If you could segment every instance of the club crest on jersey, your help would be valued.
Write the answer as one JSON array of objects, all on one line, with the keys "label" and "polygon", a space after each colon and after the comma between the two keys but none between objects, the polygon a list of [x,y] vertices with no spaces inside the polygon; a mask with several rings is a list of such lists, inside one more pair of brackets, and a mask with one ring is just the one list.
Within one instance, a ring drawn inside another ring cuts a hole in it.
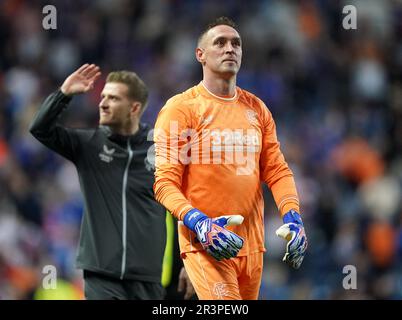
[{"label": "club crest on jersey", "polygon": [[247,109],[245,113],[246,118],[250,123],[251,124],[256,124],[257,122],[257,114],[254,110],[250,109]]},{"label": "club crest on jersey", "polygon": [[103,161],[107,163],[109,163],[113,160],[113,156],[112,155],[114,154],[115,150],[114,148],[108,149],[109,148],[105,145],[103,146],[103,150],[100,154],[99,152],[99,157],[101,161]]},{"label": "club crest on jersey", "polygon": [[218,282],[214,283],[213,291],[214,295],[218,297],[218,299],[223,299],[223,297],[228,296],[230,295],[230,291],[228,289],[230,285],[227,283]]}]

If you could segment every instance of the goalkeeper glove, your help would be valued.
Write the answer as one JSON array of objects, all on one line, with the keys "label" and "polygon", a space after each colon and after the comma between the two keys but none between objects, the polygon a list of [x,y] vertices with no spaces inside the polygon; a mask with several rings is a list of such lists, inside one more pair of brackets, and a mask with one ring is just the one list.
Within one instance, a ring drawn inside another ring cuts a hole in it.
[{"label": "goalkeeper glove", "polygon": [[196,209],[192,209],[184,216],[183,223],[191,230],[196,233],[198,239],[203,247],[207,252],[209,254],[217,260],[228,259],[234,257],[236,257],[243,245],[243,239],[239,236],[231,231],[226,229],[225,226],[238,224],[242,223],[244,218],[240,215],[222,216],[215,218],[210,218],[200,211]]},{"label": "goalkeeper glove", "polygon": [[299,269],[303,261],[308,244],[307,238],[305,233],[304,226],[299,213],[294,210],[291,210],[283,216],[283,220],[284,224],[276,230],[276,235],[283,238],[288,241],[286,248],[286,252],[283,259],[284,262],[296,269]]}]

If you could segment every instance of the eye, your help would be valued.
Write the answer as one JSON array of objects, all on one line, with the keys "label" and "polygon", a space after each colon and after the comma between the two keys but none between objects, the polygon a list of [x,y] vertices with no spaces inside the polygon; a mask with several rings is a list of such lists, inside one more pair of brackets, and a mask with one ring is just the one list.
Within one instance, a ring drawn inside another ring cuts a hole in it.
[{"label": "eye", "polygon": [[223,47],[225,44],[225,40],[223,39],[217,39],[216,43],[219,47]]},{"label": "eye", "polygon": [[232,41],[232,46],[235,47],[240,47],[241,45],[241,43],[239,39],[236,39]]}]

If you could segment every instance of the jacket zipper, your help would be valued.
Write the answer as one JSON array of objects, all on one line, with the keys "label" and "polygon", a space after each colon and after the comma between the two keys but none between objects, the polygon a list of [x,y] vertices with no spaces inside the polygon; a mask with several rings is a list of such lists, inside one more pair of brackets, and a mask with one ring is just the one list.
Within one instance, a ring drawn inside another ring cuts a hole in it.
[{"label": "jacket zipper", "polygon": [[133,156],[133,152],[130,145],[129,138],[127,141],[127,150],[129,154],[128,159],[124,173],[123,179],[122,194],[122,244],[123,250],[122,257],[121,274],[120,279],[123,279],[126,267],[127,242],[127,203],[126,198],[127,188],[127,184],[129,168]]}]

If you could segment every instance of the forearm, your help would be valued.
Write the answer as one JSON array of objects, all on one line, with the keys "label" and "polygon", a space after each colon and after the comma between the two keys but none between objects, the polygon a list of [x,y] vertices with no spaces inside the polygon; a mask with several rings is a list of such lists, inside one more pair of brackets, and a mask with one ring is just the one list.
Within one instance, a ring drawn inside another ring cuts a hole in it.
[{"label": "forearm", "polygon": [[290,172],[282,176],[273,183],[272,183],[270,187],[275,201],[279,211],[282,216],[287,212],[292,209],[297,210],[295,211],[300,212],[299,207],[299,199],[294,179],[293,175],[290,170]]},{"label": "forearm", "polygon": [[183,220],[184,215],[194,207],[190,203],[185,197],[181,191],[173,182],[168,179],[164,178],[157,178],[154,186],[155,196],[156,200],[162,204],[166,208],[179,220]]},{"label": "forearm", "polygon": [[70,160],[74,162],[75,160],[75,154],[79,153],[78,148],[79,143],[73,129],[69,129],[57,124],[57,120],[62,112],[70,102],[71,98],[66,96],[58,90],[47,97],[41,106],[30,127],[30,131],[33,136],[44,145]]},{"label": "forearm", "polygon": [[39,110],[31,124],[29,130],[31,134],[40,140],[47,137],[52,131],[55,127],[58,119],[63,110],[67,107],[68,103],[71,101],[71,97],[64,95],[61,90],[57,90],[46,98],[46,99],[41,105]]}]

